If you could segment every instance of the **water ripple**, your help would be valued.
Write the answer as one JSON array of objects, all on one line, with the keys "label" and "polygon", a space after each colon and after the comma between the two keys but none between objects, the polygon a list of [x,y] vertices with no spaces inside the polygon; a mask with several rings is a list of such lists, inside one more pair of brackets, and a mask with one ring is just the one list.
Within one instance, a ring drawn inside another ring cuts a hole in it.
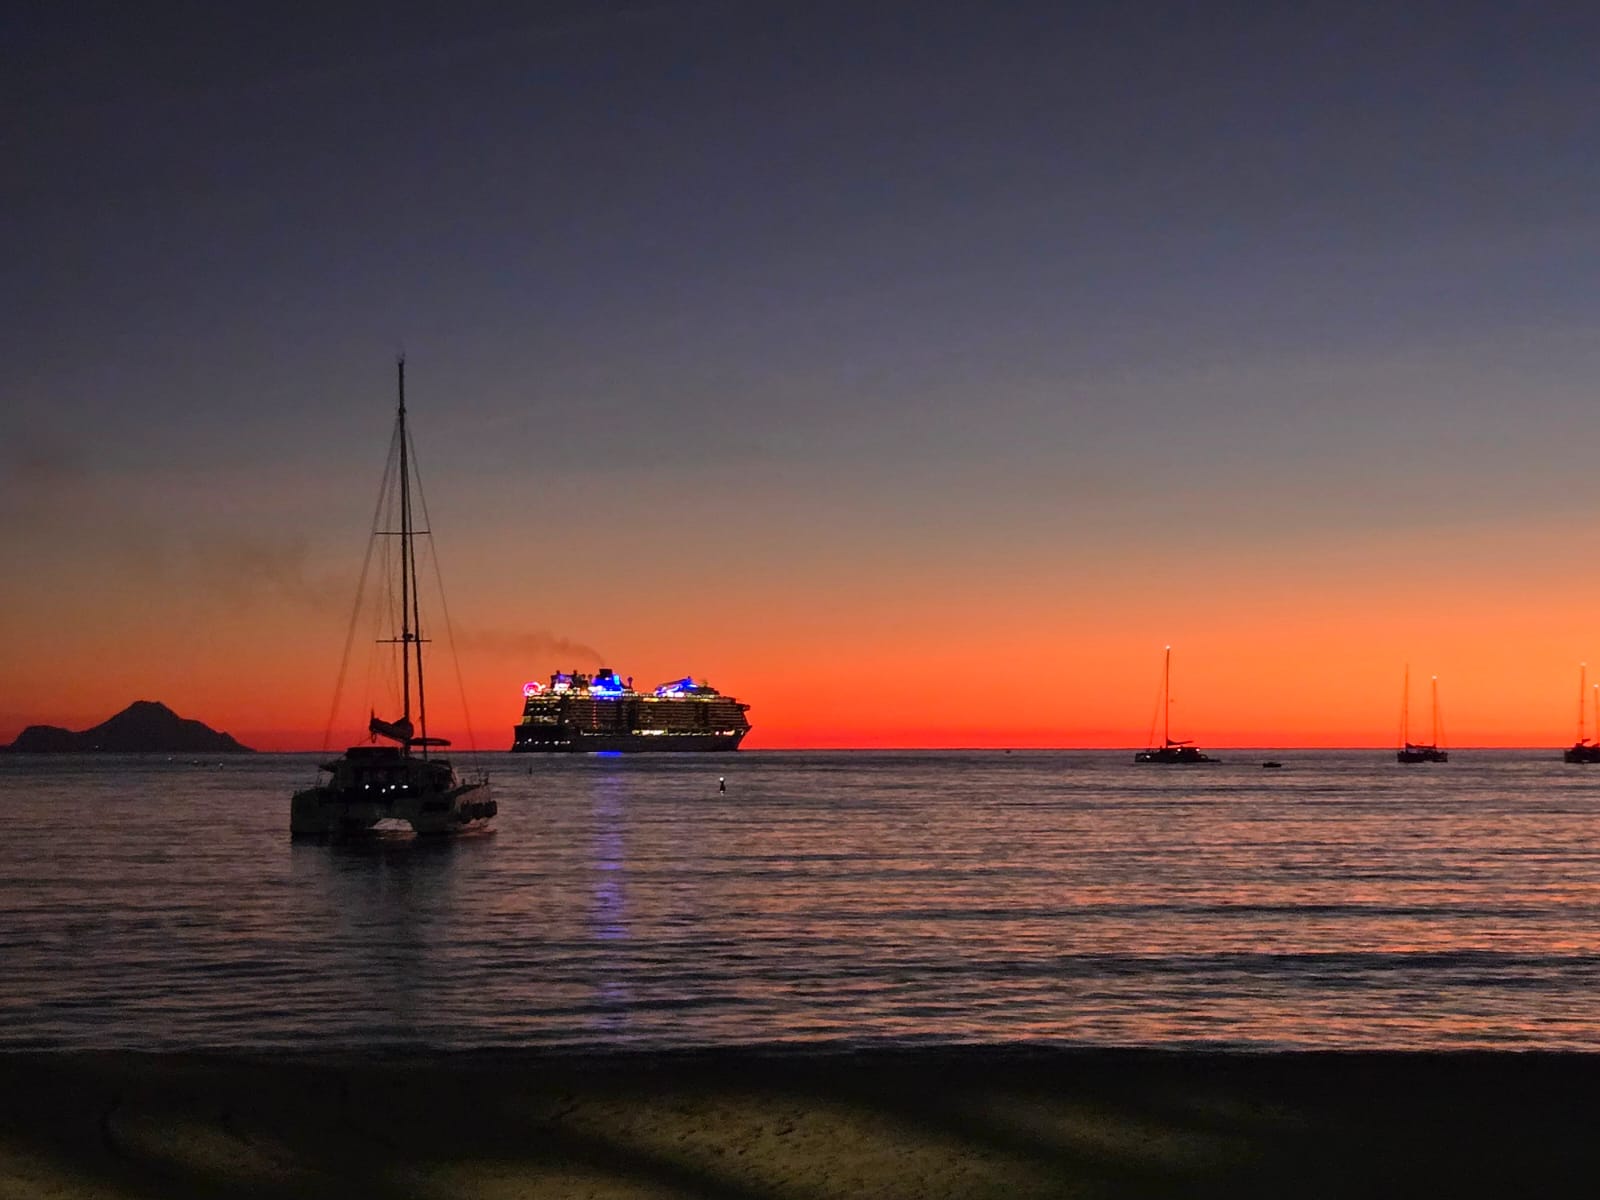
[{"label": "water ripple", "polygon": [[[0,1047],[694,1046],[745,1043],[844,1045],[987,1041],[1283,1047],[1600,1047],[1600,850],[1589,836],[1600,808],[1600,778],[1539,753],[1461,752],[1446,770],[1402,770],[1381,754],[1276,752],[1197,772],[1134,769],[1123,754],[782,754],[624,759],[489,757],[502,809],[497,834],[447,845],[392,838],[361,846],[291,845],[285,834],[287,794],[310,775],[313,757],[261,756],[198,767],[161,760],[0,758],[8,836],[0,844]],[[1284,772],[1250,771],[1249,759],[1284,760]]]}]

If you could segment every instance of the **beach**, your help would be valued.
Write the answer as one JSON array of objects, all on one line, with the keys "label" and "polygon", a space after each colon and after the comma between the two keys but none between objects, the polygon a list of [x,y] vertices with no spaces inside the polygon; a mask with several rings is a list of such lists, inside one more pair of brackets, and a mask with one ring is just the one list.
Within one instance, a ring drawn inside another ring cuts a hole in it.
[{"label": "beach", "polygon": [[1600,1057],[1541,1053],[1256,1053],[975,1047],[806,1053],[765,1050],[587,1055],[530,1052],[319,1056],[29,1052],[0,1055],[0,1195],[20,1200],[48,1197],[607,1197],[700,1196],[744,1200],[831,1196],[938,1197],[1184,1195],[1589,1194],[1599,1157],[1591,1121]]}]

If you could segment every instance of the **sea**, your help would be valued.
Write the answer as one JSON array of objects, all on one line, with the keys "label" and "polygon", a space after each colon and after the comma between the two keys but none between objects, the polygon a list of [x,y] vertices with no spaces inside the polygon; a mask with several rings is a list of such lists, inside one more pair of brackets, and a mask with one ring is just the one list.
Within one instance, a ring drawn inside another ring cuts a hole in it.
[{"label": "sea", "polygon": [[644,756],[481,755],[500,807],[493,831],[442,843],[396,834],[353,845],[290,841],[289,795],[314,780],[320,755],[250,755],[219,758],[0,756],[0,1049],[319,1050],[546,1048],[565,1051],[664,1050],[743,1045],[804,1049],[973,1043],[1240,1049],[1600,1049],[1600,766],[1566,766],[1556,750],[1456,750],[1447,764],[1400,766],[1391,751],[1231,750],[1210,767],[1134,766],[1129,752],[777,752]]}]

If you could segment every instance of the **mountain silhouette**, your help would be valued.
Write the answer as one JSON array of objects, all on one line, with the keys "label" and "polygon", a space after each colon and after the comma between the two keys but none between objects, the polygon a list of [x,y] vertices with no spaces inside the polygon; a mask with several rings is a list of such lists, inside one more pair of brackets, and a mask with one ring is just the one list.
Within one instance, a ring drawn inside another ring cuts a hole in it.
[{"label": "mountain silhouette", "polygon": [[35,725],[25,728],[12,744],[0,749],[17,753],[181,753],[185,754],[254,753],[226,733],[213,730],[199,721],[182,718],[160,702],[139,700],[99,725],[83,731],[75,731],[48,725]]}]

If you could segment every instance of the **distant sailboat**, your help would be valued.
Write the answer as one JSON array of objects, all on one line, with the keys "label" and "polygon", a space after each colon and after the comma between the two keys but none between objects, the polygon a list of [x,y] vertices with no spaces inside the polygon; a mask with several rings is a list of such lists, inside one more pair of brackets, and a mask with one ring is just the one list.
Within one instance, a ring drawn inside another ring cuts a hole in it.
[{"label": "distant sailboat", "polygon": [[1171,647],[1167,646],[1165,652],[1163,679],[1160,698],[1160,705],[1163,716],[1163,740],[1162,745],[1135,752],[1134,763],[1192,764],[1209,763],[1218,761],[1203,753],[1189,741],[1170,739],[1170,667]]},{"label": "distant sailboat", "polygon": [[1448,761],[1448,753],[1439,746],[1439,714],[1437,676],[1432,676],[1432,741],[1428,744],[1414,744],[1409,739],[1409,664],[1405,673],[1402,715],[1402,747],[1397,753],[1397,762],[1404,764]]},{"label": "distant sailboat", "polygon": [[[1588,688],[1586,682],[1586,664],[1580,663],[1580,687],[1578,711],[1577,741],[1563,752],[1563,760],[1568,763],[1589,763],[1600,762],[1600,741],[1590,742],[1587,736],[1587,719],[1586,704],[1588,696]],[[1597,726],[1600,726],[1600,707],[1597,707],[1596,714]],[[1597,697],[1597,705],[1600,705],[1600,697]],[[1597,728],[1597,736],[1600,736],[1600,728]]]}]

